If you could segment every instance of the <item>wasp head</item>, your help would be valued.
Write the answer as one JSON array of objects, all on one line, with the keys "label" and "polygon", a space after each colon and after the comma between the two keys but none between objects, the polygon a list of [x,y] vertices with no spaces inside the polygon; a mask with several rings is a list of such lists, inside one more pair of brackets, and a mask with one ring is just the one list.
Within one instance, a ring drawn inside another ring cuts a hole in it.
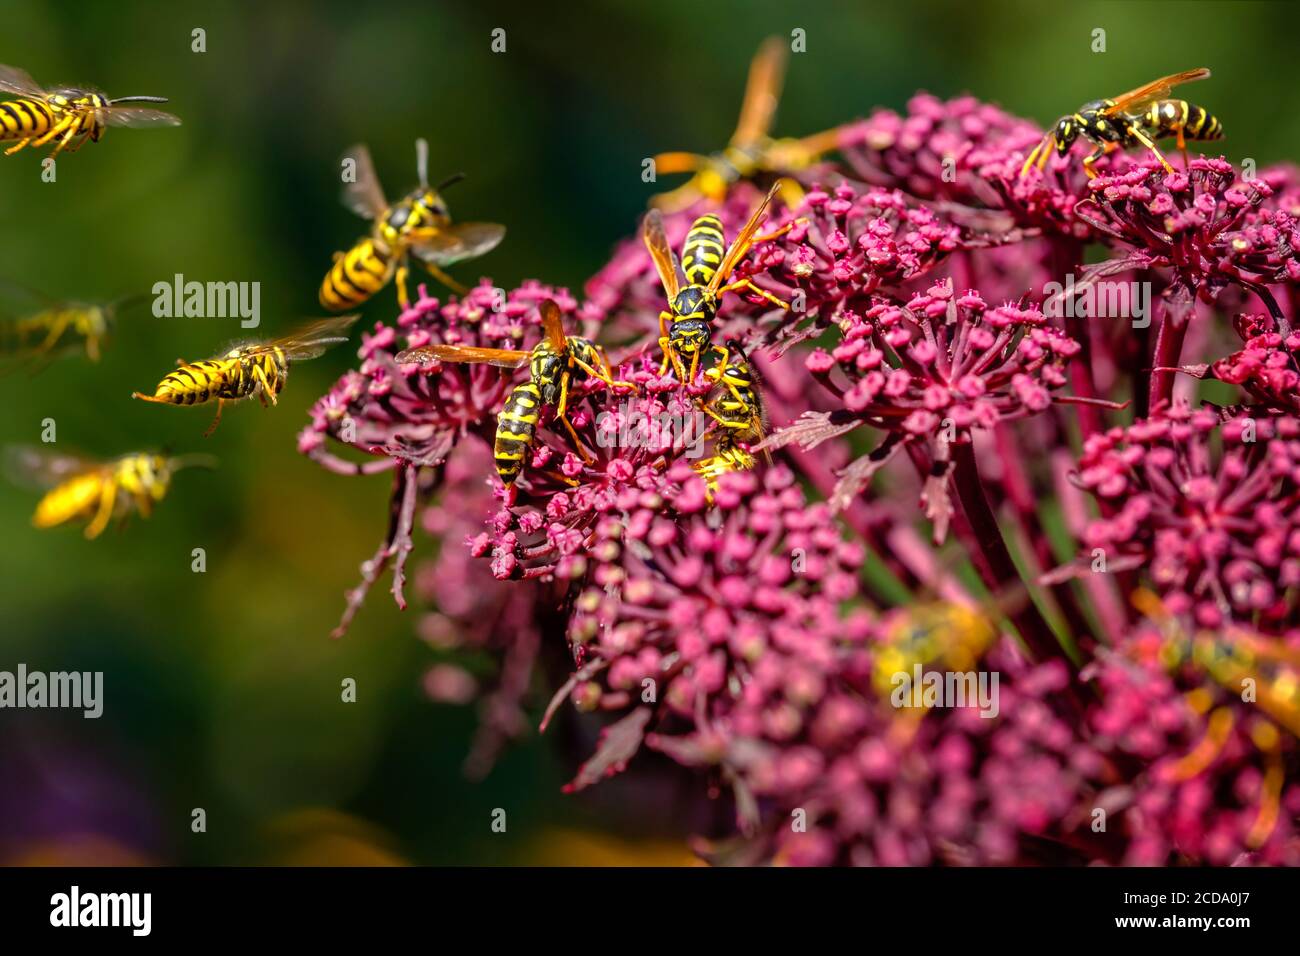
[{"label": "wasp head", "polygon": [[1057,123],[1053,133],[1055,147],[1059,155],[1064,156],[1069,150],[1081,132],[1083,125],[1079,120],[1077,116],[1072,114],[1062,117]]}]

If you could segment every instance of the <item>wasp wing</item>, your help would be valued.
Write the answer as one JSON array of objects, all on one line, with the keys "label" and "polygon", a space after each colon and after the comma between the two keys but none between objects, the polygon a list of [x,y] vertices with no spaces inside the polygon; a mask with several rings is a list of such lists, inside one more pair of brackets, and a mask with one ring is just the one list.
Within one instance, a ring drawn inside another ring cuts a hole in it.
[{"label": "wasp wing", "polygon": [[172,114],[159,110],[147,108],[124,106],[110,106],[97,111],[108,126],[119,127],[146,128],[181,125],[181,120]]},{"label": "wasp wing", "polygon": [[0,91],[41,99],[46,97],[46,91],[39,86],[28,73],[14,66],[0,65]]},{"label": "wasp wing", "polygon": [[435,361],[451,363],[476,364],[487,364],[510,369],[518,368],[528,363],[532,353],[522,351],[449,344],[435,344],[406,350],[397,354],[394,360],[400,364],[412,364],[427,365]]},{"label": "wasp wing", "polygon": [[411,244],[412,253],[423,260],[437,266],[446,266],[461,261],[478,257],[492,250],[501,242],[505,234],[505,227],[499,224],[470,222],[454,224],[437,232],[433,237]]},{"label": "wasp wing", "polygon": [[299,327],[287,335],[267,342],[241,349],[242,357],[259,355],[278,349],[290,360],[300,361],[318,357],[330,347],[348,340],[348,328],[360,318],[359,313],[335,318],[314,320]]},{"label": "wasp wing", "polygon": [[730,145],[743,148],[760,142],[767,137],[773,123],[783,83],[788,48],[782,38],[773,36],[764,41],[751,63],[742,107],[736,129],[731,138]]},{"label": "wasp wing", "polygon": [[728,248],[718,269],[710,281],[707,288],[708,294],[713,295],[728,278],[738,262],[747,252],[752,242],[753,237],[771,201],[782,186],[779,180],[771,188],[763,200]]},{"label": "wasp wing", "polygon": [[341,199],[344,205],[360,217],[368,219],[377,219],[383,216],[388,206],[367,146],[362,143],[350,148],[345,154],[343,159],[345,163],[352,161],[355,179],[345,183]]},{"label": "wasp wing", "polygon": [[646,215],[643,227],[643,238],[670,303],[687,283],[686,277],[667,240],[663,225],[662,215],[658,209],[653,209]]},{"label": "wasp wing", "polygon": [[567,349],[567,341],[563,326],[561,312],[559,306],[552,299],[546,299],[540,303],[539,310],[545,335],[552,349],[559,354],[563,354]]},{"label": "wasp wing", "polygon": [[34,489],[46,489],[54,487],[72,477],[108,467],[109,463],[74,454],[50,452],[30,446],[11,445],[4,448],[3,469],[7,478],[16,485]]},{"label": "wasp wing", "polygon": [[1113,104],[1102,110],[1102,115],[1107,116],[1123,113],[1137,112],[1153,101],[1167,97],[1176,86],[1210,77],[1211,73],[1208,68],[1200,68],[1165,76],[1113,98]]}]

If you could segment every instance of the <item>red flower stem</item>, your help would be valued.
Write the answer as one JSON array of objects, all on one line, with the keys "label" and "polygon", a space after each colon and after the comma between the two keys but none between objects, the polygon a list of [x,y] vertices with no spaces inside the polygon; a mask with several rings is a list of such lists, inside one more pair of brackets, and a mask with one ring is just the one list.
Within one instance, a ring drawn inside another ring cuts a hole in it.
[{"label": "red flower stem", "polygon": [[[1069,363],[1069,374],[1074,394],[1081,397],[1098,398],[1097,386],[1093,377],[1092,346],[1092,330],[1085,318],[1075,315],[1067,315],[1064,319],[1065,332],[1081,346],[1080,352]],[[1083,244],[1076,240],[1057,240],[1051,242],[1049,248],[1049,271],[1058,281],[1063,279],[1083,262]],[[1103,426],[1099,408],[1085,404],[1077,407],[1077,416],[1083,439],[1101,430]]]},{"label": "red flower stem", "polygon": [[1164,307],[1153,358],[1148,407],[1148,412],[1154,410],[1161,403],[1171,401],[1176,372],[1154,370],[1172,368],[1178,365],[1187,331],[1193,312],[1179,314]]},{"label": "red flower stem", "polygon": [[994,596],[1018,598],[1017,592],[1023,589],[1030,595],[1010,616],[1033,657],[1040,661],[1058,657],[1074,667],[1033,600],[1027,584],[1021,577],[1007,548],[996,519],[986,497],[978,471],[973,447],[969,442],[952,444],[953,463],[952,480],[966,521],[958,523],[958,533],[969,539],[965,542],[972,555],[980,558],[974,562],[984,582]]}]

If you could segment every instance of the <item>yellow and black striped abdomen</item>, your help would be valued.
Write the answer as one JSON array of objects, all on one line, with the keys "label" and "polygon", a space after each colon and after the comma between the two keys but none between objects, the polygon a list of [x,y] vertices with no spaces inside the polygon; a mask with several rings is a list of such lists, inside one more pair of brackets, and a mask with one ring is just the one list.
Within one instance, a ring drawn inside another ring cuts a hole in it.
[{"label": "yellow and black striped abdomen", "polygon": [[1176,135],[1181,129],[1185,139],[1196,141],[1211,141],[1220,139],[1224,136],[1222,124],[1216,117],[1204,108],[1184,100],[1171,99],[1153,102],[1143,116],[1143,124],[1156,133],[1157,138]]},{"label": "yellow and black striped abdomen", "polygon": [[707,285],[720,266],[725,252],[724,237],[721,220],[712,214],[697,218],[687,236],[683,249],[682,265],[690,284]]},{"label": "yellow and black striped abdomen", "polygon": [[522,469],[524,460],[533,441],[542,406],[542,398],[538,386],[531,381],[516,387],[508,397],[498,417],[494,448],[494,457],[499,476],[504,484],[508,485],[514,482]]},{"label": "yellow and black striped abdomen", "polygon": [[75,519],[90,517],[98,508],[107,482],[115,480],[115,476],[110,469],[106,468],[77,475],[61,483],[47,492],[38,504],[33,515],[32,524],[38,528],[51,528]]},{"label": "yellow and black striped abdomen", "polygon": [[21,98],[0,103],[0,140],[20,140],[39,136],[49,131],[55,124],[55,112],[50,106],[40,100],[29,98]]},{"label": "yellow and black striped abdomen", "polygon": [[378,243],[370,236],[356,243],[353,247],[337,257],[333,266],[325,278],[319,290],[319,302],[327,309],[338,312],[358,306],[384,287],[394,273],[397,257],[386,247]]}]

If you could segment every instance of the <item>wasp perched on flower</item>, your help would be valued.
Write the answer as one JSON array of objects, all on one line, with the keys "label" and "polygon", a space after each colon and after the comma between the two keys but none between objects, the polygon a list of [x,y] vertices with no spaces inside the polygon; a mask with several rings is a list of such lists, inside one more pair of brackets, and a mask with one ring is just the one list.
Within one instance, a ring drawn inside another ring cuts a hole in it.
[{"label": "wasp perched on flower", "polygon": [[150,402],[180,405],[202,404],[215,399],[218,403],[217,414],[204,436],[210,435],[220,422],[224,403],[257,395],[264,406],[277,404],[277,396],[286,383],[290,363],[319,357],[330,346],[347,340],[346,331],[360,316],[351,315],[308,323],[287,336],[268,342],[238,346],[215,358],[196,362],[177,361],[178,368],[163,378],[152,396],[137,392],[132,393],[133,398]]},{"label": "wasp perched on flower", "polygon": [[444,285],[463,296],[467,290],[439,268],[485,254],[501,242],[506,228],[494,223],[453,223],[440,192],[464,177],[458,173],[433,188],[428,183],[428,144],[423,138],[416,141],[419,186],[391,206],[385,198],[366,145],[357,145],[344,158],[354,164],[355,180],[346,184],[342,200],[352,211],[374,223],[371,234],[357,241],[350,250],[335,254],[335,262],[319,289],[320,304],[333,312],[358,307],[396,277],[399,304],[405,309],[411,305],[406,287],[410,255]]},{"label": "wasp perched on flower", "polygon": [[[742,180],[759,181],[772,176],[781,176],[808,168],[823,155],[839,147],[841,132],[839,127],[799,139],[788,138],[774,139],[769,134],[775,115],[783,82],[787,52],[785,41],[778,37],[770,37],[762,45],[751,63],[739,120],[726,148],[710,155],[681,152],[660,153],[653,158],[657,173],[694,173],[688,182],[651,200],[654,206],[668,212],[681,211],[702,198],[721,204],[730,186]],[[782,196],[788,208],[796,208],[802,201],[802,190],[792,178],[782,179]]]},{"label": "wasp perched on flower", "polygon": [[[723,292],[745,289],[788,311],[789,304],[755,285],[749,277],[724,285],[741,259],[754,243],[777,238],[793,227],[792,223],[764,236],[755,235],[762,216],[781,185],[774,185],[725,252],[721,219],[711,214],[696,219],[686,238],[680,264],[668,243],[659,210],[651,210],[645,220],[643,237],[668,299],[669,309],[660,312],[660,347],[665,355],[659,374],[664,375],[671,364],[682,384],[693,385],[700,370],[716,387],[702,407],[723,428],[714,455],[697,463],[697,468],[712,484],[722,472],[752,468],[755,460],[738,442],[762,441],[765,415],[752,367],[738,347],[718,345],[711,341],[711,324]],[[682,358],[690,355],[689,372]]]},{"label": "wasp perched on flower", "polygon": [[0,65],[0,93],[18,94],[19,99],[0,102],[0,142],[18,140],[16,144],[4,150],[7,156],[28,146],[39,147],[58,140],[50,155],[54,156],[64,150],[75,153],[88,140],[98,142],[108,126],[134,127],[173,126],[181,124],[179,118],[160,110],[124,105],[138,103],[166,103],[166,98],[151,96],[134,96],[111,99],[99,91],[66,87],[44,90],[24,71],[15,67]]},{"label": "wasp perched on flower", "polygon": [[1204,67],[1163,77],[1114,98],[1091,101],[1072,114],[1062,117],[1027,157],[1021,169],[1021,177],[1034,165],[1043,169],[1053,145],[1059,155],[1064,156],[1078,137],[1082,136],[1096,146],[1095,151],[1083,160],[1084,169],[1090,179],[1097,177],[1092,165],[1100,158],[1116,150],[1140,145],[1150,151],[1170,173],[1174,171],[1154,142],[1159,139],[1176,135],[1178,148],[1184,151],[1186,140],[1211,141],[1223,138],[1223,129],[1220,121],[1204,108],[1180,99],[1167,99],[1175,86],[1210,77],[1210,71]]},{"label": "wasp perched on flower", "polygon": [[6,470],[16,483],[49,489],[38,504],[31,522],[36,528],[49,528],[75,521],[86,521],[84,535],[88,540],[98,537],[114,517],[123,519],[133,510],[147,518],[169,490],[172,476],[184,467],[215,467],[216,459],[205,455],[171,457],[147,452],[130,453],[108,461],[98,461],[71,455],[47,453],[33,448],[19,446],[6,449]]},{"label": "wasp perched on flower", "polygon": [[495,464],[503,484],[509,486],[519,477],[528,448],[536,441],[536,429],[545,406],[554,407],[554,418],[565,426],[579,454],[587,461],[591,460],[566,414],[573,386],[589,378],[600,381],[610,388],[619,387],[636,388],[631,383],[615,380],[608,361],[601,347],[581,337],[565,335],[559,305],[547,298],[538,305],[545,336],[531,351],[522,351],[450,344],[434,344],[406,350],[395,356],[398,363],[428,364],[433,362],[482,363],[513,369],[530,366],[530,378],[511,392],[498,416],[494,447]]}]

